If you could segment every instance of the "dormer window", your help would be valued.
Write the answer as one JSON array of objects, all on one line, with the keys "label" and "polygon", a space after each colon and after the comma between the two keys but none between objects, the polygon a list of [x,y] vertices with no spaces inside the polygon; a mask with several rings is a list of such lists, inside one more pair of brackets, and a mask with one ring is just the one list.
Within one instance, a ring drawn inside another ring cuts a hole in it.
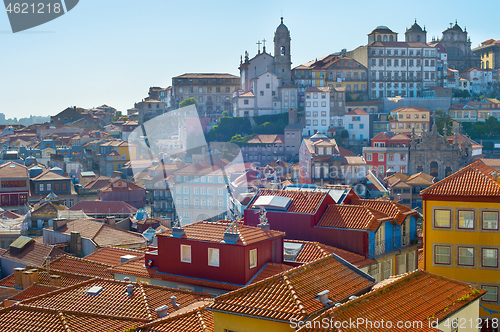
[{"label": "dormer window", "polygon": [[324,148],[323,147],[319,147],[318,149],[318,153],[319,155],[323,155],[324,153]]}]

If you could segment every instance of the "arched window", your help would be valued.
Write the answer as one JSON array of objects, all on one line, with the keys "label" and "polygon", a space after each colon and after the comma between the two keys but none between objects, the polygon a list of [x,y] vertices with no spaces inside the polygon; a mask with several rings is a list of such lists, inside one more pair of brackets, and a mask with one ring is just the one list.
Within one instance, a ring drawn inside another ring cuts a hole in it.
[{"label": "arched window", "polygon": [[420,42],[421,40],[421,36],[419,35],[417,35],[417,42]]},{"label": "arched window", "polygon": [[484,69],[489,69],[489,61],[486,61],[486,68]]},{"label": "arched window", "polygon": [[393,35],[390,35],[389,37],[389,41],[394,41],[394,39]]},{"label": "arched window", "polygon": [[378,35],[377,37],[377,41],[381,41],[381,35]]},{"label": "arched window", "polygon": [[434,161],[430,163],[430,175],[434,177],[438,177],[438,163]]},{"label": "arched window", "polygon": [[451,167],[447,166],[449,167],[446,167],[445,172],[445,177],[447,177],[453,173]]},{"label": "arched window", "polygon": [[285,46],[281,46],[281,48],[280,55],[284,56],[285,54]]},{"label": "arched window", "polygon": [[383,41],[387,41],[388,39],[387,40],[387,35],[384,35],[383,40]]},{"label": "arched window", "polygon": [[423,172],[423,168],[420,164],[417,168],[417,173]]}]

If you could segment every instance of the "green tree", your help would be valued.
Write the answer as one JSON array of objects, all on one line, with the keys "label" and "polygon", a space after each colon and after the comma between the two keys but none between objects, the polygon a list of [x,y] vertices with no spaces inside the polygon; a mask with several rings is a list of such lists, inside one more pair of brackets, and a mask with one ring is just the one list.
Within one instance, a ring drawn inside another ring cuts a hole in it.
[{"label": "green tree", "polygon": [[451,117],[444,111],[440,109],[437,109],[435,113],[436,114],[436,118],[435,119],[438,132],[442,135],[444,134],[443,128],[444,129],[445,125],[447,129],[447,135],[451,135],[452,133],[453,126],[452,125],[453,121]]},{"label": "green tree", "polygon": [[222,113],[222,117],[229,117],[229,112],[227,111],[223,111]]},{"label": "green tree", "polygon": [[185,107],[191,105],[195,104],[193,105],[197,106],[197,100],[193,97],[189,97],[191,98],[184,99],[179,105],[180,108]]}]

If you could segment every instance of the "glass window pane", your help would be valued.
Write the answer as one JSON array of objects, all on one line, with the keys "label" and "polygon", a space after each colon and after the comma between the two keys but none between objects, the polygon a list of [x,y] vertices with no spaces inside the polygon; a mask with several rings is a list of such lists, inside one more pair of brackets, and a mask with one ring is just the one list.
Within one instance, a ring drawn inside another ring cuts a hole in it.
[{"label": "glass window pane", "polygon": [[496,249],[483,249],[482,252],[482,265],[486,267],[497,267],[498,265],[498,250]]},{"label": "glass window pane", "polygon": [[482,300],[485,301],[489,301],[496,302],[498,297],[498,288],[494,286],[482,286],[482,289],[489,291],[484,295],[482,296]]},{"label": "glass window pane", "polygon": [[482,216],[483,218],[483,229],[498,229],[498,219],[499,215],[498,212],[483,212]]},{"label": "glass window pane", "polygon": [[472,248],[459,248],[459,264],[462,265],[470,265],[470,266],[474,265],[474,249]]},{"label": "glass window pane", "polygon": [[450,247],[437,246],[435,247],[436,257],[436,263],[439,264],[450,264]]},{"label": "glass window pane", "polygon": [[474,227],[474,212],[472,211],[459,211],[459,228],[473,229]]},{"label": "glass window pane", "polygon": [[209,248],[208,251],[208,263],[210,266],[214,266],[218,267],[219,265],[219,249],[213,248]]},{"label": "glass window pane", "polygon": [[451,211],[447,210],[436,210],[435,213],[435,226],[438,227],[450,227],[450,221]]}]

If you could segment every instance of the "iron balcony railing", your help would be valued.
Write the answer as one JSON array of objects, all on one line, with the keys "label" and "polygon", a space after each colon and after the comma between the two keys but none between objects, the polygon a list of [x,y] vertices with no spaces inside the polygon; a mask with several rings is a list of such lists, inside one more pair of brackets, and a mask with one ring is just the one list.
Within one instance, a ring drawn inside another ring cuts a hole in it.
[{"label": "iron balcony railing", "polygon": [[406,234],[402,236],[387,238],[383,240],[373,242],[372,251],[374,257],[382,255],[386,253],[406,247],[417,243],[417,236],[416,232],[412,232]]}]

